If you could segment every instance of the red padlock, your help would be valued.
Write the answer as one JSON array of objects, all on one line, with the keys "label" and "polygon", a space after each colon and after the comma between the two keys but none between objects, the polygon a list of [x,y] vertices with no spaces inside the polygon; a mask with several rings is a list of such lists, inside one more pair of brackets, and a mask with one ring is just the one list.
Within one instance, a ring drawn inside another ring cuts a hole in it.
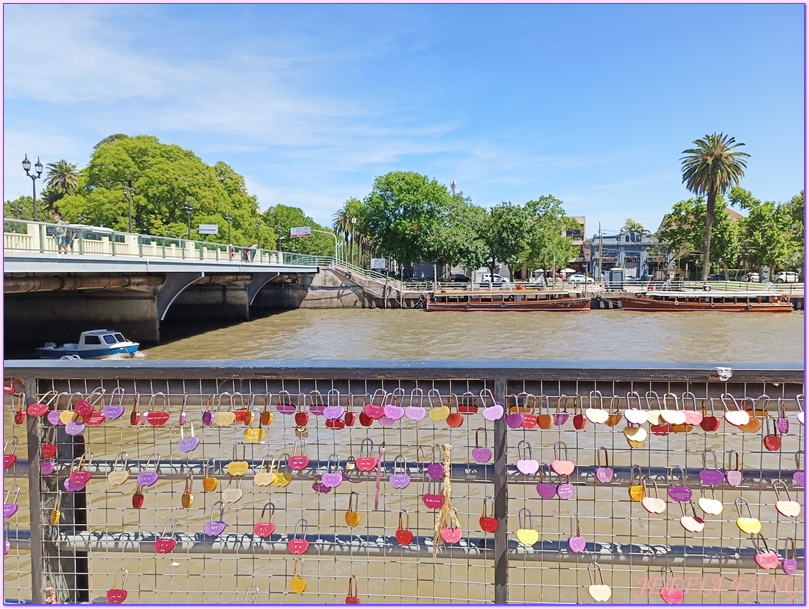
[{"label": "red padlock", "polygon": [[144,502],[144,496],[141,491],[142,490],[140,485],[137,485],[134,493],[132,499],[132,504],[133,508],[137,509],[141,508]]},{"label": "red padlock", "polygon": [[487,515],[487,500],[491,503],[492,509],[492,514],[494,513],[493,504],[493,498],[490,496],[486,496],[483,501],[483,513],[479,521],[482,531],[491,533],[495,532],[498,526],[498,522],[496,518]]},{"label": "red padlock", "polygon": [[349,579],[349,585],[348,594],[345,600],[345,604],[361,604],[358,598],[358,589],[356,577],[352,575]]},{"label": "red padlock", "polygon": [[[709,432],[716,431],[720,425],[720,419],[714,415],[714,402],[713,398],[708,397],[706,398],[702,398],[702,410],[703,418],[699,425],[704,431]],[[705,407],[705,400],[710,400],[711,411],[710,415],[707,415]]]},{"label": "red padlock", "polygon": [[573,404],[574,408],[573,425],[576,430],[581,430],[585,428],[586,422],[586,418],[583,413],[579,411],[578,402],[578,395],[573,398],[574,402]]},{"label": "red padlock", "polygon": [[301,395],[299,404],[295,414],[295,422],[298,427],[305,427],[309,420],[309,414],[304,411],[305,405],[305,396]]}]

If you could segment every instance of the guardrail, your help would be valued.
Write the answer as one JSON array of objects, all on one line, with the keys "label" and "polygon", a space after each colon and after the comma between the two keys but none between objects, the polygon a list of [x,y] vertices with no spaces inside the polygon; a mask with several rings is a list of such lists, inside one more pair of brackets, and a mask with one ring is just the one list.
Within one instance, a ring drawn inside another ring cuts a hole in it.
[{"label": "guardrail", "polygon": [[[630,364],[618,369],[591,362],[442,362],[294,361],[43,362],[4,361],[7,380],[22,401],[7,394],[4,415],[6,446],[6,479],[19,485],[19,495],[7,485],[4,506],[20,505],[6,517],[5,594],[43,603],[51,586],[56,603],[128,601],[141,604],[334,603],[349,597],[365,603],[589,603],[609,597],[616,603],[649,604],[673,594],[687,603],[803,603],[804,527],[793,508],[803,503],[803,365],[745,365],[731,369],[706,363]],[[108,418],[78,420],[75,411],[88,405]],[[735,419],[743,410],[760,422],[758,431]],[[741,528],[758,523],[762,536],[751,539]],[[626,426],[621,420],[641,415],[648,421]],[[674,421],[687,413],[691,424]]]}]

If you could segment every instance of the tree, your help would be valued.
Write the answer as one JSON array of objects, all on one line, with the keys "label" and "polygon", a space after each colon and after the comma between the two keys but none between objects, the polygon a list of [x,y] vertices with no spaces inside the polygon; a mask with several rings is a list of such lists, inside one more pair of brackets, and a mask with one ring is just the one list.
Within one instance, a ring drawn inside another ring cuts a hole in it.
[{"label": "tree", "polygon": [[302,237],[290,238],[290,231],[291,227],[309,226],[314,229],[328,231],[328,228],[319,225],[299,208],[278,204],[267,209],[262,216],[268,235],[275,235],[271,240],[268,236],[268,243],[277,242],[279,235],[284,237],[283,248],[284,252],[294,252],[304,254],[322,256],[334,256],[334,237],[320,233],[313,233],[311,237]]},{"label": "tree", "polygon": [[427,237],[445,208],[449,195],[446,187],[427,177],[413,172],[391,172],[375,179],[372,192],[365,199],[366,214],[365,221],[372,240],[384,254],[392,255],[399,262],[407,264],[424,259],[428,248]]},{"label": "tree", "polygon": [[576,255],[577,249],[572,240],[565,235],[566,229],[580,227],[574,219],[566,216],[560,200],[551,195],[546,195],[526,203],[529,225],[529,234],[527,242],[527,247],[521,262],[530,269],[541,268],[545,269],[550,268],[555,262],[566,265]]},{"label": "tree", "polygon": [[705,219],[705,225],[703,249],[703,281],[707,281],[710,268],[711,236],[714,219],[717,194],[723,193],[733,186],[738,185],[746,167],[746,159],[751,155],[734,149],[745,144],[735,142],[735,138],[715,133],[692,142],[697,147],[682,151],[685,156],[681,158],[683,181],[688,189],[697,195],[707,194],[707,211]]},{"label": "tree", "polygon": [[[793,210],[789,204],[778,205],[774,202],[767,201],[763,202],[753,197],[749,191],[737,187],[732,190],[730,196],[731,203],[749,212],[743,223],[742,236],[745,246],[746,258],[759,267],[763,265],[781,269],[794,253]],[[800,249],[803,250],[803,244],[801,238]]]},{"label": "tree", "polygon": [[67,194],[72,191],[78,189],[78,176],[77,165],[70,163],[63,159],[55,163],[47,163],[47,176],[45,181],[47,187],[63,194]]},{"label": "tree", "polygon": [[[704,227],[707,215],[707,205],[702,197],[676,202],[672,211],[664,217],[658,237],[667,247],[669,254],[680,260],[699,250],[704,241]],[[724,204],[724,197],[720,194],[717,199],[720,204],[716,209],[713,229],[714,237],[711,242],[711,252],[708,259],[720,260],[727,273],[728,263],[735,263],[738,258],[740,249],[740,229],[734,223]],[[707,275],[703,269],[703,276]]]},{"label": "tree", "polygon": [[491,274],[494,274],[496,261],[503,262],[509,266],[510,272],[509,280],[513,281],[513,269],[524,254],[525,249],[531,234],[531,218],[524,207],[506,201],[492,207],[486,215],[481,218],[481,223],[476,226],[478,237],[485,247],[487,254],[486,264]]},{"label": "tree", "polygon": [[454,264],[458,264],[477,269],[486,261],[487,249],[474,227],[482,223],[482,219],[486,214],[486,210],[473,204],[459,192],[450,197],[438,220],[432,226],[425,238],[425,258],[445,266]]},{"label": "tree", "polygon": [[645,230],[641,223],[630,218],[627,218],[624,226],[621,230],[621,232],[636,232],[643,233]]}]

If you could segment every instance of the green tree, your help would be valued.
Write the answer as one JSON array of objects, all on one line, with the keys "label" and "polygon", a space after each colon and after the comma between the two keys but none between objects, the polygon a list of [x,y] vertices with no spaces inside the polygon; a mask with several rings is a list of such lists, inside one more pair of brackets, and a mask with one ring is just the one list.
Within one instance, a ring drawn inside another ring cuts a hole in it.
[{"label": "green tree", "polygon": [[742,238],[744,243],[746,259],[758,267],[769,266],[774,269],[784,267],[793,252],[793,221],[792,210],[788,204],[779,205],[774,202],[767,201],[763,202],[753,197],[749,191],[736,187],[730,193],[731,202],[748,212],[748,216],[744,220],[742,228]]},{"label": "green tree", "polygon": [[645,230],[641,223],[630,218],[627,218],[624,226],[621,230],[621,232],[638,232],[643,233]]},{"label": "green tree", "polygon": [[578,223],[573,219],[565,215],[562,201],[551,195],[546,195],[526,203],[527,218],[529,231],[526,248],[521,262],[530,269],[541,268],[546,269],[551,267],[554,263],[565,265],[576,256],[578,247],[565,234],[566,229],[579,227]]},{"label": "green tree", "polygon": [[682,178],[688,189],[697,195],[707,194],[707,211],[705,219],[703,250],[703,281],[707,281],[710,268],[711,239],[715,213],[717,195],[725,192],[733,186],[738,185],[746,167],[746,159],[751,155],[734,149],[745,144],[735,142],[735,138],[715,133],[691,142],[697,146],[683,151],[682,164]]},{"label": "green tree", "polygon": [[267,229],[267,235],[273,235],[271,243],[276,243],[279,235],[284,237],[282,248],[284,252],[294,252],[304,254],[322,256],[334,256],[335,246],[334,238],[330,235],[319,233],[312,233],[312,237],[302,237],[290,238],[290,231],[291,227],[309,226],[315,230],[328,231],[329,229],[321,226],[299,208],[279,204],[269,207],[263,214],[263,222]]},{"label": "green tree", "polygon": [[509,279],[513,281],[513,270],[522,258],[529,240],[532,235],[532,219],[525,207],[507,202],[503,202],[492,207],[486,215],[482,217],[482,223],[476,226],[478,237],[484,245],[487,253],[486,265],[492,275],[497,261],[505,263],[509,266],[510,274]]},{"label": "green tree", "polygon": [[447,265],[460,264],[467,267],[477,268],[485,262],[487,253],[486,247],[474,227],[481,223],[486,214],[486,210],[473,204],[459,192],[449,198],[439,217],[425,237],[425,258],[441,265],[443,271]]},{"label": "green tree", "polygon": [[372,192],[365,199],[366,214],[365,221],[372,241],[378,246],[382,253],[391,255],[398,261],[407,265],[425,258],[428,248],[428,237],[446,206],[449,195],[446,187],[427,177],[414,172],[391,172],[375,179]]},{"label": "green tree", "polygon": [[[705,201],[701,196],[696,198],[682,201],[675,204],[672,211],[664,217],[658,237],[667,247],[668,252],[681,262],[691,254],[699,251],[704,241],[704,227],[708,211]],[[719,203],[714,214],[713,238],[711,242],[711,250],[709,258],[720,262],[725,270],[727,280],[728,264],[735,264],[738,259],[740,250],[740,229],[733,221],[724,203],[724,197],[720,194],[717,199]],[[708,274],[703,271],[703,278]]]}]

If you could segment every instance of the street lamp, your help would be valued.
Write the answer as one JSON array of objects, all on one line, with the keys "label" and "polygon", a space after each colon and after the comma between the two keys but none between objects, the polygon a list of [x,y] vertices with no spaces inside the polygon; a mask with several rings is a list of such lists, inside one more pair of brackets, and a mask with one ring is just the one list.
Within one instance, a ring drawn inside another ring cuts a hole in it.
[{"label": "street lamp", "polygon": [[283,230],[280,226],[275,228],[278,234],[278,246],[279,252],[283,252],[282,246],[282,242],[284,238],[283,234]]},{"label": "street lamp", "polygon": [[231,232],[231,224],[233,217],[233,215],[229,212],[224,213],[224,217],[228,223],[228,245],[232,245]]},{"label": "street lamp", "polygon": [[187,236],[190,240],[191,230],[191,216],[193,208],[193,204],[187,201],[184,204],[184,208],[187,215],[187,219],[188,231]]},{"label": "street lamp", "polygon": [[35,174],[30,173],[31,163],[28,159],[26,152],[22,165],[26,175],[32,179],[33,191],[33,220],[38,222],[35,181],[40,178],[43,170],[43,166],[38,158],[37,162],[34,166],[35,170]]},{"label": "street lamp", "polygon": [[124,184],[123,188],[123,192],[125,197],[128,201],[129,233],[133,233],[132,205],[133,200],[135,193],[135,189],[130,179],[128,185]]},{"label": "street lamp", "polygon": [[351,218],[352,228],[351,253],[351,263],[355,262],[353,256],[354,250],[354,242],[356,238],[356,226],[357,220],[356,216]]}]

